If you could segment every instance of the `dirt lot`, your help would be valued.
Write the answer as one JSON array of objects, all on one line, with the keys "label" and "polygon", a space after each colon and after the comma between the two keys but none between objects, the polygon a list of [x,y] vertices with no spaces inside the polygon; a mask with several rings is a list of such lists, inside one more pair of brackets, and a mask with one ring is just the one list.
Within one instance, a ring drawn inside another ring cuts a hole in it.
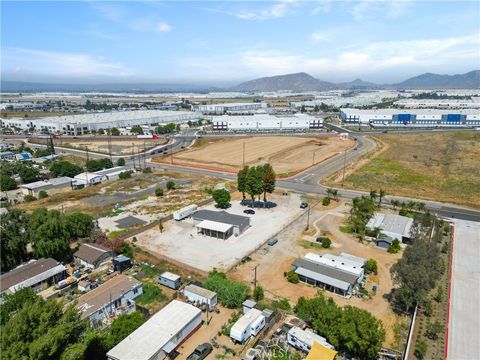
[{"label": "dirt lot", "polygon": [[243,166],[243,148],[245,145],[245,165],[254,165],[269,162],[278,174],[292,174],[313,164],[313,162],[318,163],[354,145],[354,141],[350,139],[343,140],[334,136],[310,137],[280,136],[238,138],[237,139],[229,138],[214,140],[204,141],[201,146],[197,146],[174,155],[174,162],[181,164],[221,169],[222,170],[237,171]]},{"label": "dirt lot", "polygon": [[[237,237],[233,236],[224,240],[198,234],[191,218],[180,221],[170,221],[164,224],[164,230],[161,234],[157,228],[149,230],[137,235],[137,245],[150,253],[168,257],[204,272],[214,269],[228,270],[243,258],[269,239],[286,226],[303,211],[298,207],[301,201],[299,195],[295,194],[284,196],[275,193],[272,199],[278,206],[270,209],[255,209],[256,214],[250,216],[250,227]],[[227,211],[233,214],[248,216],[242,213],[245,208],[240,205],[237,199]],[[216,210],[213,204],[205,207],[205,209]]]},{"label": "dirt lot", "polygon": [[[169,141],[164,139],[153,140],[147,139],[148,140],[114,141],[111,142],[111,153],[114,155],[130,155],[139,151],[147,150],[159,145],[165,144]],[[109,145],[107,141],[98,141],[66,139],[62,141],[56,140],[55,143],[56,146],[73,148],[78,149],[82,149],[88,148],[88,151],[104,153],[109,153]]]},{"label": "dirt lot", "polygon": [[[359,167],[345,179],[345,187],[368,191],[372,189],[384,189],[389,194],[453,203],[479,209],[480,205],[479,191],[480,187],[480,132],[463,132],[461,133],[443,133],[395,135],[381,136],[376,139],[383,144],[383,148],[377,155],[366,161],[360,163]],[[329,186],[337,186],[341,178],[328,180]]]},{"label": "dirt lot", "polygon": [[[284,272],[288,272],[293,261],[309,252],[320,253],[330,252],[337,254],[344,252],[367,259],[372,258],[377,259],[379,270],[378,276],[370,278],[367,284],[367,288],[373,299],[363,299],[356,297],[348,299],[326,291],[326,296],[332,296],[335,302],[340,305],[353,305],[367,310],[382,320],[387,332],[386,344],[390,345],[394,340],[393,328],[398,319],[391,309],[384,295],[390,292],[392,285],[389,269],[398,259],[401,255],[393,255],[372,245],[362,244],[353,236],[341,232],[339,228],[350,208],[341,203],[338,207],[328,210],[323,210],[320,204],[311,214],[312,225],[315,230],[304,234],[306,219],[304,215],[278,235],[279,243],[272,247],[265,246],[254,254],[251,261],[237,267],[228,273],[234,279],[248,282],[252,281],[253,268],[258,265],[257,272],[257,280],[265,290],[266,296],[273,298],[278,297],[286,298],[294,305],[300,296],[311,297],[315,296],[319,289],[302,283],[296,284],[289,283],[284,276]],[[332,241],[332,248],[327,250],[320,248],[308,247],[304,244],[321,234],[326,234]],[[372,283],[378,284],[378,290],[375,295],[371,290]]]}]

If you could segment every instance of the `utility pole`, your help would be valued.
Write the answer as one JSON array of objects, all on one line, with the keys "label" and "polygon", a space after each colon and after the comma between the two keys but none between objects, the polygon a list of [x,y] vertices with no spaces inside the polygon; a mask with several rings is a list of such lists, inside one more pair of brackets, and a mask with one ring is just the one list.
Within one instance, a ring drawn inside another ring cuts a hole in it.
[{"label": "utility pole", "polygon": [[343,168],[342,183],[342,187],[344,187],[345,174],[346,166],[346,160],[347,150],[345,150],[344,153],[344,161]]},{"label": "utility pole", "polygon": [[[257,285],[257,269],[258,265],[259,264],[255,265],[254,270],[254,292],[257,286],[256,283]],[[255,300],[257,300],[256,297]]]},{"label": "utility pole", "polygon": [[135,170],[135,153],[134,144],[132,141],[132,153],[133,167]]},{"label": "utility pole", "polygon": [[85,165],[85,178],[86,182],[85,187],[88,187],[88,171],[87,164],[89,160],[89,158],[88,147],[85,147],[86,153],[86,160],[87,158]]},{"label": "utility pole", "polygon": [[308,231],[309,229],[309,225],[310,209],[310,204],[308,204],[307,211],[307,220],[306,229],[304,230]]},{"label": "utility pole", "polygon": [[172,151],[170,151],[171,163],[173,166],[173,142],[170,146],[170,150]]},{"label": "utility pole", "polygon": [[144,145],[143,159],[144,157],[144,170],[146,167],[146,149],[145,140],[143,145]]},{"label": "utility pole", "polygon": [[113,163],[111,151],[111,132],[110,128],[109,128],[107,141],[109,153],[110,159],[112,162]]}]

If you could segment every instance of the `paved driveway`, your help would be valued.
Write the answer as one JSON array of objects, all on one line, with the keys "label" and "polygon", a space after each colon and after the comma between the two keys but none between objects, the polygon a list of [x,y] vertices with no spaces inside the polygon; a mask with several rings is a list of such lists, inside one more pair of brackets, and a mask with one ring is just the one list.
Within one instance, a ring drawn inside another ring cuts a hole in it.
[{"label": "paved driveway", "polygon": [[451,297],[450,310],[449,332],[448,347],[448,360],[473,360],[480,359],[480,246],[480,223],[461,220],[455,220],[455,230]]}]

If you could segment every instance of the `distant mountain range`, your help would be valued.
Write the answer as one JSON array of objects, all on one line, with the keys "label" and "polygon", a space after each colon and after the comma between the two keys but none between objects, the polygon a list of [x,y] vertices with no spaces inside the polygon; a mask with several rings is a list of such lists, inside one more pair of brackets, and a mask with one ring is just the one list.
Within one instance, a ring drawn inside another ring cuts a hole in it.
[{"label": "distant mountain range", "polygon": [[260,78],[248,81],[226,89],[218,87],[186,84],[150,84],[146,83],[106,84],[62,84],[7,81],[1,81],[1,92],[37,92],[41,91],[52,92],[118,92],[141,93],[186,92],[204,93],[214,91],[264,92],[268,92],[285,90],[294,92],[317,91],[336,89],[413,89],[448,88],[480,89],[480,69],[463,74],[447,75],[428,73],[413,77],[396,84],[377,84],[359,79],[350,82],[334,83],[320,80],[304,72]]}]

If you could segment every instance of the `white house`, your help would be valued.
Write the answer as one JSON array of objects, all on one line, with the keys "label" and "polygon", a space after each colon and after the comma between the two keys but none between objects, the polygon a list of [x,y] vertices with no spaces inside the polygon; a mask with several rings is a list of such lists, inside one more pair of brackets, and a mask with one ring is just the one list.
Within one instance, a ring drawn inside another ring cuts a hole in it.
[{"label": "white house", "polygon": [[72,187],[76,189],[85,187],[86,184],[91,185],[95,185],[107,180],[107,178],[105,175],[89,172],[86,172],[79,174],[74,177],[72,183]]}]

